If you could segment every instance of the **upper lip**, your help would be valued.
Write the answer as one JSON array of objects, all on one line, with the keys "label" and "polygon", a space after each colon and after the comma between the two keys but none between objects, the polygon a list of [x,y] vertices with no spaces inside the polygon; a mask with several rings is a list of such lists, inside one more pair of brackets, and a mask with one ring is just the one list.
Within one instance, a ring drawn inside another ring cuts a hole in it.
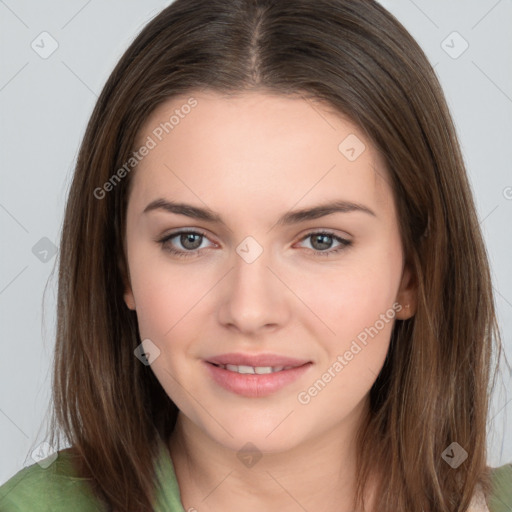
[{"label": "upper lip", "polygon": [[208,358],[207,362],[224,365],[229,364],[239,366],[264,367],[290,366],[294,367],[298,367],[310,362],[311,361],[287,357],[275,354],[261,354],[253,355],[238,353],[228,353]]}]

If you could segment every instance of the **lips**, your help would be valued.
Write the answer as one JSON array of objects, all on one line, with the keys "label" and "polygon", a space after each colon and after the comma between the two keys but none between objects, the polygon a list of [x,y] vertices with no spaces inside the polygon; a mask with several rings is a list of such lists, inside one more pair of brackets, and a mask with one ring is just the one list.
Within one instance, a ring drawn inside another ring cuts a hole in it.
[{"label": "lips", "polygon": [[[252,398],[261,398],[269,396],[285,388],[305,376],[314,364],[310,362],[300,366],[269,373],[260,374],[232,371],[229,364],[227,369],[210,362],[202,361],[203,364],[212,381],[225,390],[243,397]],[[279,361],[290,362],[290,358],[284,358],[279,356]],[[246,370],[248,365],[240,365],[238,368]],[[273,360],[267,356],[266,362]],[[294,359],[295,364],[301,360]]]},{"label": "lips", "polygon": [[292,358],[275,354],[259,354],[255,355],[236,353],[228,353],[208,358],[206,361],[216,365],[227,365],[261,367],[299,367],[311,362],[310,360]]}]

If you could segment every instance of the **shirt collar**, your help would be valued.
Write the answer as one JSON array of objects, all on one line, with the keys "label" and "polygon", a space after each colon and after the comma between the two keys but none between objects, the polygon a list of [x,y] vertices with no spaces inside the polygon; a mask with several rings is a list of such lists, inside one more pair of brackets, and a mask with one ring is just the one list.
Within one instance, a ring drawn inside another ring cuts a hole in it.
[{"label": "shirt collar", "polygon": [[180,490],[178,484],[173,464],[169,450],[165,443],[159,437],[158,442],[158,455],[156,463],[156,474],[157,484],[154,507],[154,512],[185,512],[181,500]]}]

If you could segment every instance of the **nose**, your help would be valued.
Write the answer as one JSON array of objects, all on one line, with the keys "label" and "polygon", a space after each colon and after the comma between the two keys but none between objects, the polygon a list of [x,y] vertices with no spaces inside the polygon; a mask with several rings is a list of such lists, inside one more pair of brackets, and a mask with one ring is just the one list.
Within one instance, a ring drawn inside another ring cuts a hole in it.
[{"label": "nose", "polygon": [[293,296],[279,275],[278,270],[274,268],[270,252],[255,244],[253,240],[247,240],[245,244],[241,243],[233,257],[233,267],[223,281],[218,312],[218,321],[226,327],[247,335],[256,335],[260,330],[276,329],[283,326],[290,317],[290,296]]}]

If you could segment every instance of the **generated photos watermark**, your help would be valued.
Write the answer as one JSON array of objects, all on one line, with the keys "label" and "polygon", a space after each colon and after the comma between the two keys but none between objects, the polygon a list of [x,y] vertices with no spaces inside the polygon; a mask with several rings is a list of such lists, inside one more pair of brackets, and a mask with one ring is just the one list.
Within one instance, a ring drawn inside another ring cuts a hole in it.
[{"label": "generated photos watermark", "polygon": [[198,104],[196,98],[190,97],[187,102],[174,110],[174,114],[169,117],[169,120],[161,123],[152,130],[152,135],[148,135],[145,142],[135,151],[132,154],[122,166],[100,187],[96,187],[93,192],[94,197],[99,200],[104,199],[108,192],[112,191],[133,169],[141,161],[163,140],[165,136],[171,132]]},{"label": "generated photos watermark", "polygon": [[381,313],[378,320],[371,326],[362,330],[352,342],[349,349],[345,351],[343,355],[338,355],[335,362],[308,388],[298,393],[297,398],[300,404],[305,405],[309,404],[313,398],[317,396],[349,363],[358,354],[367,346],[369,337],[373,339],[388,324],[395,318],[396,313],[400,312],[403,308],[401,304],[395,302],[385,313]]}]

